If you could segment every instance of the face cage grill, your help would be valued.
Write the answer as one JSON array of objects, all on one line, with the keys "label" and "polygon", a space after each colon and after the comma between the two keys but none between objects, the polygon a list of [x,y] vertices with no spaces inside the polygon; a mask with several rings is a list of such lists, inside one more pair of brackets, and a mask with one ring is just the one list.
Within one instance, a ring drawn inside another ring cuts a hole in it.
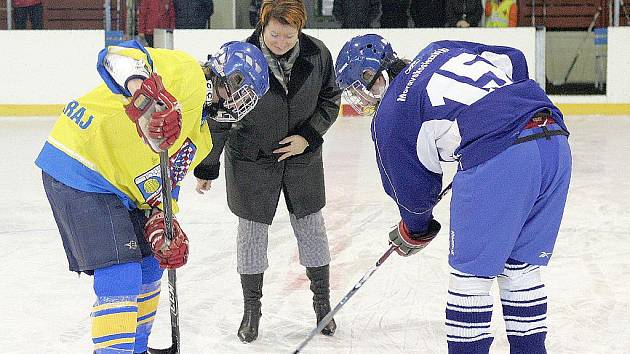
[{"label": "face cage grill", "polygon": [[376,106],[379,100],[379,97],[374,96],[370,91],[366,90],[364,86],[359,80],[355,81],[343,91],[343,96],[346,100],[353,108],[357,112],[363,115],[368,116],[372,116],[375,112]]},{"label": "face cage grill", "polygon": [[241,87],[237,91],[232,93],[229,98],[225,100],[225,106],[230,112],[232,114],[236,116],[236,121],[241,119],[255,107],[257,103],[259,98],[251,87],[246,85]]}]

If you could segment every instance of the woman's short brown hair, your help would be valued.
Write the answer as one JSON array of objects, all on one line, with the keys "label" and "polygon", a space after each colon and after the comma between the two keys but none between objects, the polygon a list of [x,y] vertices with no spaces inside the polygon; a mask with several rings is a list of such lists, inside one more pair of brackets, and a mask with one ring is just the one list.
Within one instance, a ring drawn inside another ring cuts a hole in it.
[{"label": "woman's short brown hair", "polygon": [[264,0],[261,6],[260,15],[260,24],[264,27],[268,24],[271,19],[274,19],[282,24],[292,26],[299,30],[303,29],[305,25],[307,17],[305,7],[302,0]]}]

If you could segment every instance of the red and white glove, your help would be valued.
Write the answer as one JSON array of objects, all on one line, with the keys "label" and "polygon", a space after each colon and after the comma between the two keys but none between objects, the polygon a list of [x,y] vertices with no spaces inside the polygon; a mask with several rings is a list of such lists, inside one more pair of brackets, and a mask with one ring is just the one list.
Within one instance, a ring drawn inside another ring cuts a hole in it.
[{"label": "red and white glove", "polygon": [[402,219],[397,226],[389,234],[390,244],[397,245],[396,252],[400,255],[406,257],[415,254],[424,248],[434,239],[441,229],[440,223],[433,219],[429,222],[428,231],[424,234],[412,234]]},{"label": "red and white glove", "polygon": [[144,229],[144,236],[151,246],[154,255],[159,262],[162,268],[174,269],[182,266],[186,264],[188,256],[188,239],[175,218],[173,218],[172,227],[173,225],[173,237],[169,246],[166,245],[166,238],[164,214],[162,211],[154,211],[146,223]]},{"label": "red and white glove", "polygon": [[182,118],[180,106],[176,99],[164,88],[161,77],[153,72],[148,78],[143,81],[139,89],[135,91],[129,104],[125,106],[125,112],[136,125],[137,131],[139,135],[151,148],[154,152],[158,153],[166,150],[172,146],[180,135],[182,126]]}]

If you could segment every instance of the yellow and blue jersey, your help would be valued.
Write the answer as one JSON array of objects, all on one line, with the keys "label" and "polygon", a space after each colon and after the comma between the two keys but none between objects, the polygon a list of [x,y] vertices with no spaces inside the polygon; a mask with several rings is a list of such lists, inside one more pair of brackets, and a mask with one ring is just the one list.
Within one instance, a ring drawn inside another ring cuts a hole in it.
[{"label": "yellow and blue jersey", "polygon": [[[129,92],[117,84],[103,69],[104,54],[111,53],[127,56],[142,61],[147,68],[161,76],[165,87],[179,102],[182,110],[182,128],[180,136],[169,151],[169,165],[174,198],[177,199],[179,188],[178,184],[189,170],[193,169],[210,152],[212,145],[209,130],[202,120],[202,111],[206,96],[206,78],[198,62],[185,52],[163,49],[144,48],[133,41],[110,47],[101,52],[98,65],[99,71],[105,82],[87,94],[67,104],[55,125],[36,161],[37,166],[57,180],[73,188],[87,192],[108,193],[116,194],[128,209],[140,208],[147,209],[161,205],[161,181],[158,155],[149,148],[138,135],[135,125],[126,115],[124,107],[128,100]],[[177,203],[173,202],[173,207],[177,212]]]}]

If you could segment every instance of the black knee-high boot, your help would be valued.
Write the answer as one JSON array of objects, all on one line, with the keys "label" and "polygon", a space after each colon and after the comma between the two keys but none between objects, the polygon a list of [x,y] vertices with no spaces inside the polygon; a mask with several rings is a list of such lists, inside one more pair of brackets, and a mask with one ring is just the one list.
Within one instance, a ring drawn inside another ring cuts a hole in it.
[{"label": "black knee-high boot", "polygon": [[[329,268],[329,265],[318,267],[307,267],[306,270],[307,275],[311,282],[310,288],[314,294],[313,299],[313,307],[316,314],[317,324],[331,311],[330,300]],[[328,336],[334,335],[336,328],[336,324],[333,318],[321,331],[321,333]]]},{"label": "black knee-high boot", "polygon": [[243,293],[244,303],[244,312],[241,324],[238,330],[238,336],[241,341],[248,343],[257,340],[259,323],[261,315],[261,303],[263,280],[263,273],[257,274],[240,274]]}]

